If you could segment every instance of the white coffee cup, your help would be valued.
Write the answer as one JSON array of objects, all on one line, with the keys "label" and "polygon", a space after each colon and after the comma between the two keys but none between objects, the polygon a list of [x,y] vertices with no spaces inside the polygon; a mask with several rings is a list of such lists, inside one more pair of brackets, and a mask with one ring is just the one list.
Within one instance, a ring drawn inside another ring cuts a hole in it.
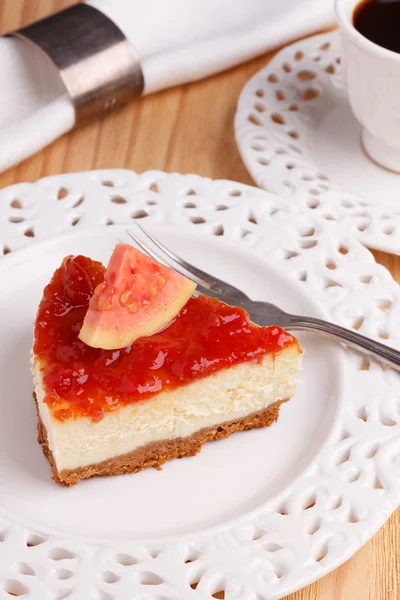
[{"label": "white coffee cup", "polygon": [[375,162],[393,171],[400,172],[400,55],[373,43],[356,30],[353,24],[353,13],[360,0],[336,0],[336,12],[341,29],[343,76],[350,104],[355,117],[363,125],[362,140],[365,151]]}]

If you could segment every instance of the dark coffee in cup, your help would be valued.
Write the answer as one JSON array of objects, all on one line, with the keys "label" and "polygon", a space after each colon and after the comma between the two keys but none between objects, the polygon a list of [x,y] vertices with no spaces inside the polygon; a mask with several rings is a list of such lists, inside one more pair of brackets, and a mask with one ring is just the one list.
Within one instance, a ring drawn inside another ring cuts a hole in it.
[{"label": "dark coffee in cup", "polygon": [[372,42],[382,47],[400,54],[400,0],[362,0],[356,7],[353,13],[353,25],[362,35]]}]

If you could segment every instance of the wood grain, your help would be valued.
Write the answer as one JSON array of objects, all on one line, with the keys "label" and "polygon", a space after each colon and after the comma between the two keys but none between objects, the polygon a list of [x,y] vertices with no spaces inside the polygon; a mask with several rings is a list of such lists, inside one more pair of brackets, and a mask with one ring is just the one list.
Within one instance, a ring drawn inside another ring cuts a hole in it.
[{"label": "wood grain", "polygon": [[[96,168],[128,168],[139,172],[150,169],[194,173],[215,178],[226,178],[248,183],[252,183],[239,157],[233,134],[233,119],[237,99],[241,89],[250,76],[266,64],[273,54],[269,54],[207,80],[159,93],[132,103],[101,122],[96,122],[65,136],[41,152],[0,176],[0,187],[23,181],[33,181],[40,177],[62,172],[70,172]],[[397,511],[379,533],[349,561],[337,570],[311,586],[290,596],[285,600],[398,600],[400,596],[400,512]],[[73,4],[72,0],[0,0],[0,34]],[[390,269],[396,278],[400,280],[400,258],[376,252],[376,259]]]}]

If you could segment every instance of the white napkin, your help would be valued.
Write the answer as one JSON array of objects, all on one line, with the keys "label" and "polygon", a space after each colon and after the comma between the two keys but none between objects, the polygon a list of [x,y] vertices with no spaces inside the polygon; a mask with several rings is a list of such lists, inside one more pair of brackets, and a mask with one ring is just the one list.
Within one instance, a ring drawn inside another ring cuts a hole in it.
[{"label": "white napkin", "polygon": [[[145,82],[145,94],[182,83],[199,79],[245,61],[270,49],[334,23],[333,0],[214,0],[105,0],[89,0],[88,3],[100,10],[112,19],[132,42],[141,61]],[[22,40],[14,38],[0,38],[0,172],[33,154],[71,129],[74,124],[74,111],[56,69],[43,53]]]}]

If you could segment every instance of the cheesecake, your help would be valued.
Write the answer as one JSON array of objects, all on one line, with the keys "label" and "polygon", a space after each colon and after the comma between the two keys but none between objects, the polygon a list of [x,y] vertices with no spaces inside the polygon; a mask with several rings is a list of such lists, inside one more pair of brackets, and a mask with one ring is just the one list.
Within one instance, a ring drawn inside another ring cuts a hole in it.
[{"label": "cheesecake", "polygon": [[115,350],[96,348],[87,345],[78,337],[94,290],[103,282],[105,269],[102,264],[83,256],[70,256],[65,258],[44,290],[35,321],[32,354],[32,368],[38,419],[38,439],[51,466],[54,480],[68,487],[93,476],[133,473],[150,466],[159,469],[169,459],[196,455],[207,441],[224,438],[235,432],[269,426],[277,420],[280,406],[294,395],[300,372],[302,351],[295,337],[278,327],[261,327],[253,324],[244,310],[205,296],[191,297],[169,325],[149,337],[141,337],[129,346]]}]

